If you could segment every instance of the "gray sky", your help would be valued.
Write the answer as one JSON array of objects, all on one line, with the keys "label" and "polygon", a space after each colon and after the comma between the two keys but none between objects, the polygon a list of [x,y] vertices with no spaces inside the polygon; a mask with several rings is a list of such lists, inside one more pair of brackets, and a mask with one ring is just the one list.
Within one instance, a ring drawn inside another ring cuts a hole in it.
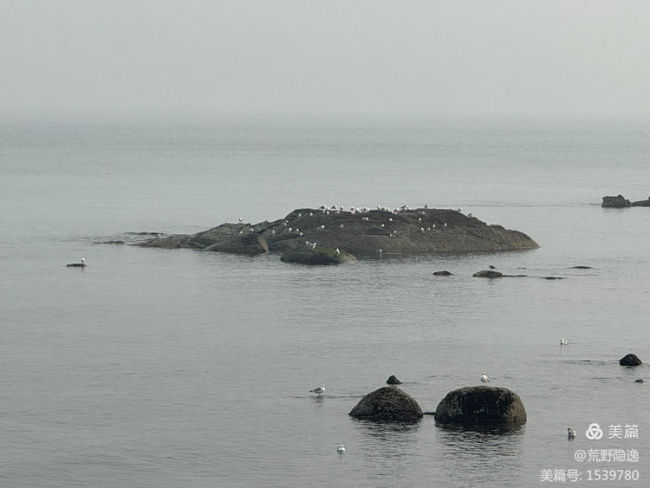
[{"label": "gray sky", "polygon": [[351,0],[177,0],[0,0],[0,110],[7,112],[191,112],[222,114],[314,114],[337,115],[376,114],[433,116],[650,116],[650,1],[558,0],[465,1]]}]

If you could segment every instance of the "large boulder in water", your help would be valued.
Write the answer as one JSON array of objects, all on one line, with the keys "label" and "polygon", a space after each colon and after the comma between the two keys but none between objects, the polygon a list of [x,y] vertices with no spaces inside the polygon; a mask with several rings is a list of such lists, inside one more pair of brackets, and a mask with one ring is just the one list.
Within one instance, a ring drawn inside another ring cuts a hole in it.
[{"label": "large boulder in water", "polygon": [[411,422],[419,420],[423,417],[423,413],[417,401],[399,388],[392,386],[387,386],[379,389],[364,396],[354,408],[350,411],[349,415],[356,418],[379,421],[392,421]]},{"label": "large boulder in water", "polygon": [[606,196],[602,197],[602,202],[601,206],[604,208],[623,208],[630,207],[631,205],[630,201],[626,199],[620,194],[616,196]]},{"label": "large boulder in water", "polygon": [[622,366],[638,366],[644,363],[634,354],[630,353],[625,356],[619,360],[619,364]]},{"label": "large boulder in water", "polygon": [[511,390],[505,388],[485,386],[474,386],[461,388],[448,393],[443,400],[439,403],[435,412],[435,421],[441,424],[453,424],[471,427],[489,427],[493,426],[506,427],[516,427],[522,425],[526,422],[526,412],[523,404],[519,396]]}]

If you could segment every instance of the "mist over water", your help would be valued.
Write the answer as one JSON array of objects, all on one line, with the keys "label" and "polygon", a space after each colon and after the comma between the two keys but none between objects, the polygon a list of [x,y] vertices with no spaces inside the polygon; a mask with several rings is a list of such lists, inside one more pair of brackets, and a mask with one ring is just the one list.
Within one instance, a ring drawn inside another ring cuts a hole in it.
[{"label": "mist over water", "polygon": [[[621,368],[617,360],[631,351],[649,361],[647,318],[650,312],[649,209],[600,209],[601,196],[621,193],[633,201],[648,198],[649,126],[643,123],[487,121],[303,120],[215,122],[6,122],[0,125],[0,289],[1,303],[0,382],[0,485],[15,487],[52,486],[397,486],[506,487],[539,486],[541,469],[640,469],[641,481],[622,486],[645,486],[650,450],[647,386],[633,381],[647,376],[647,367]],[[529,233],[542,247],[526,252],[368,261],[336,267],[312,268],[281,263],[277,255],[254,257],[97,244],[133,231],[196,232],[241,217],[250,222],[283,217],[296,207],[404,205],[461,208],[482,220]],[[486,371],[493,385],[509,387],[521,396],[529,416],[526,426],[504,435],[437,428],[431,417],[407,426],[354,421],[347,414],[360,398],[395,373],[424,409],[431,412],[450,389],[477,384]],[[601,465],[575,462],[575,449],[637,448],[641,462]],[[639,425],[640,439],[587,441],[583,433],[590,423]],[[481,280],[470,276],[490,264],[507,273],[564,276],[564,280],[523,279]],[[89,265],[84,271],[64,266],[84,256]],[[321,382],[328,386],[322,399],[308,393]],[[569,425],[579,433],[574,443],[565,439]],[[431,274],[444,268],[456,274],[446,279]],[[335,452],[339,442],[347,447],[344,457]]]}]

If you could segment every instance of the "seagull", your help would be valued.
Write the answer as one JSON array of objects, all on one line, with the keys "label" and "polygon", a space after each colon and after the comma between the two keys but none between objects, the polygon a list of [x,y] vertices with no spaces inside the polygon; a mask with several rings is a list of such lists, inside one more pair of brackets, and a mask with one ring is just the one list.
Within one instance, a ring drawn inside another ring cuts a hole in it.
[{"label": "seagull", "polygon": [[567,430],[567,436],[568,440],[572,440],[575,439],[576,435],[576,434],[575,430],[569,427]]},{"label": "seagull", "polygon": [[324,384],[323,384],[319,386],[310,391],[310,392],[315,393],[320,396],[321,395],[324,393],[326,388]]},{"label": "seagull", "polygon": [[337,448],[337,453],[342,454],[346,452],[345,448],[343,444],[339,444],[339,446]]},{"label": "seagull", "polygon": [[561,346],[566,345],[568,344],[568,340],[564,338],[560,338],[560,344]]},{"label": "seagull", "polygon": [[242,223],[243,222],[243,218],[241,217],[238,219],[239,223]]},{"label": "seagull", "polygon": [[496,269],[497,268],[493,265],[489,265],[488,268],[492,270]]},{"label": "seagull", "polygon": [[335,250],[337,255],[341,254],[340,253],[340,252],[339,248],[336,248]]},{"label": "seagull", "polygon": [[485,374],[481,375],[481,379],[480,377],[482,383],[488,383],[489,381],[489,376],[488,378],[487,374]]}]

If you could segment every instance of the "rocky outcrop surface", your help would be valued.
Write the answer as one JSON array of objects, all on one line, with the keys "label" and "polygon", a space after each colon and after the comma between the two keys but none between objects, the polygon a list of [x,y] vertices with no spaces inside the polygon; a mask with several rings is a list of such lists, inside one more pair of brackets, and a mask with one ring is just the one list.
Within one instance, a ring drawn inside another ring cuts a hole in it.
[{"label": "rocky outcrop surface", "polygon": [[340,264],[347,262],[356,261],[356,258],[350,254],[340,250],[324,247],[298,246],[285,250],[281,256],[281,261],[312,265],[321,265]]},{"label": "rocky outcrop surface", "polygon": [[520,397],[509,389],[489,386],[478,386],[461,388],[450,392],[445,397],[438,405],[435,414],[435,421],[441,424],[453,424],[471,427],[487,427],[491,426],[514,427],[522,425],[526,422],[526,412]]},{"label": "rocky outcrop surface", "polygon": [[349,415],[355,418],[378,421],[392,421],[411,422],[419,420],[423,415],[422,411],[417,401],[405,392],[394,386],[387,386],[379,389],[363,397],[359,402],[352,410]]},{"label": "rocky outcrop surface", "polygon": [[619,360],[619,364],[622,366],[638,366],[643,364],[641,360],[634,354],[628,354]]},{"label": "rocky outcrop surface", "polygon": [[631,203],[631,206],[636,207],[650,207],[650,196],[648,199],[639,201],[635,201]]},{"label": "rocky outcrop surface", "polygon": [[[370,258],[423,254],[486,252],[533,249],[538,247],[534,240],[522,232],[506,229],[499,225],[490,225],[460,211],[422,208],[418,209],[345,211],[341,209],[313,209],[305,208],[295,210],[282,219],[271,222],[266,221],[256,224],[224,224],[194,235],[175,235],[151,239],[139,245],[147,247],[184,248],[229,252],[260,253],[265,251],[278,252],[313,246],[340,250],[354,256]],[[262,240],[248,240],[241,237],[252,233],[257,234]]]},{"label": "rocky outcrop surface", "polygon": [[630,201],[626,199],[620,194],[616,196],[606,196],[602,197],[602,202],[601,206],[604,208],[623,208],[630,207],[631,205]]}]

